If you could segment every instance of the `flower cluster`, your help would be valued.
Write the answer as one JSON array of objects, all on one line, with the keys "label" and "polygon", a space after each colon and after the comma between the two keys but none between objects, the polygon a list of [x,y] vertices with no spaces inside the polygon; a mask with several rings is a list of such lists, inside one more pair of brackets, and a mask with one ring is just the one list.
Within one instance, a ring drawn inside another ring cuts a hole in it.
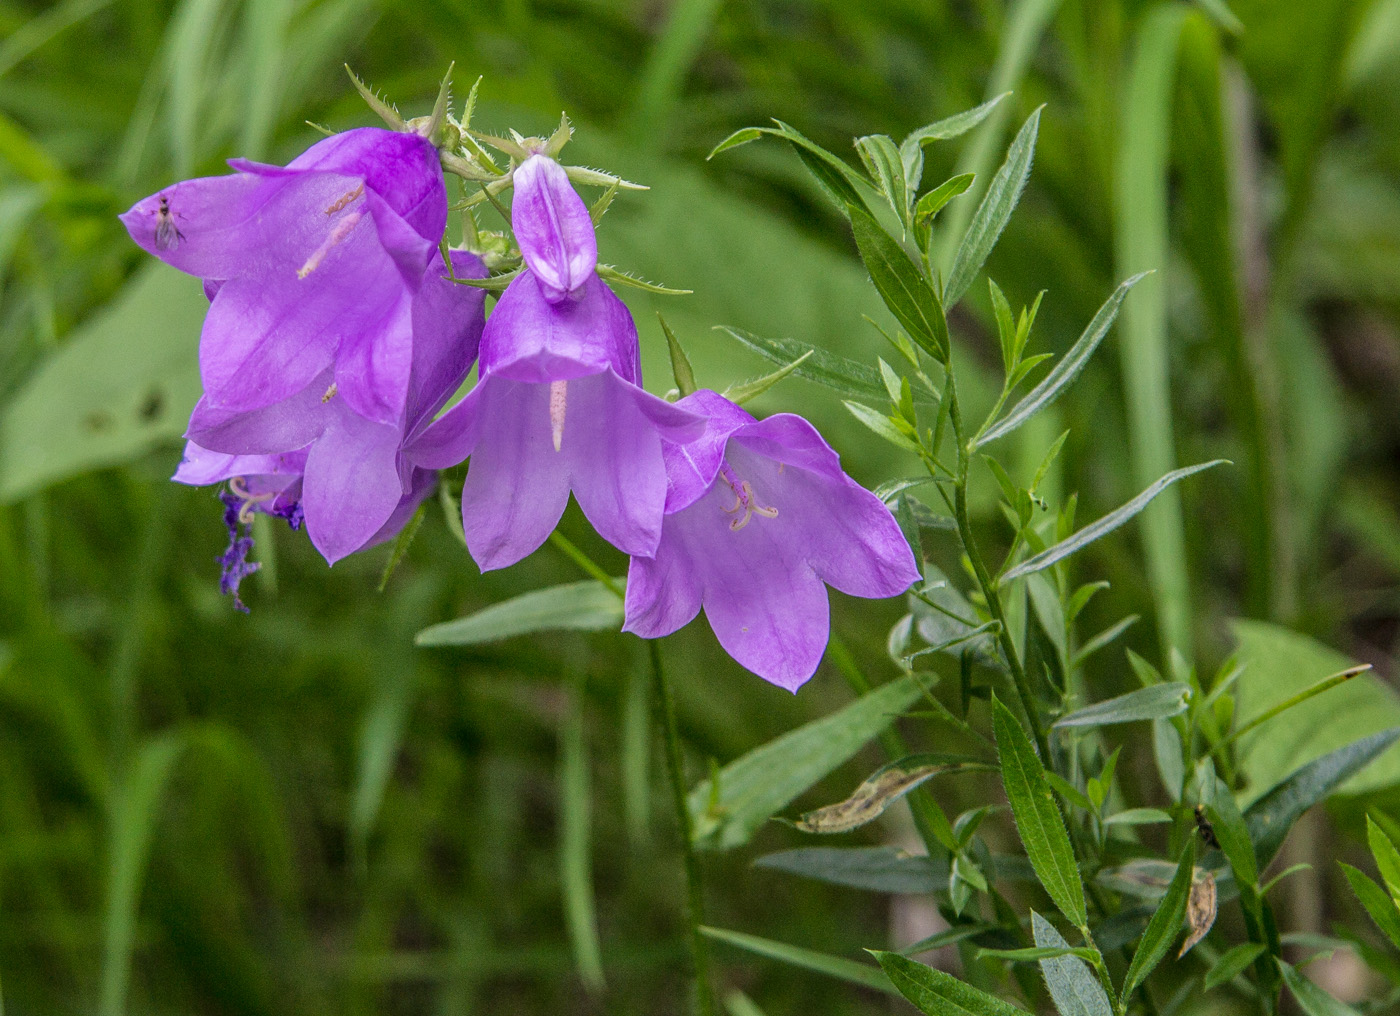
[{"label": "flower cluster", "polygon": [[[827,584],[855,596],[888,597],[920,578],[913,556],[886,506],[843,473],[837,456],[809,423],[788,413],[759,421],[722,396],[703,389],[671,403],[642,389],[637,330],[628,309],[598,274],[594,222],[548,145],[526,141],[511,171],[511,226],[523,263],[486,319],[483,289],[459,282],[488,275],[480,257],[441,246],[448,210],[439,152],[419,133],[365,128],[323,140],[284,168],[234,160],[234,175],[183,181],[140,202],[122,217],[135,242],[174,267],[202,278],[211,303],[199,347],[204,394],[193,413],[177,482],[222,484],[231,544],[221,561],[227,593],[250,571],[248,526],[255,512],[276,515],[301,526],[329,563],[397,534],[436,482],[436,472],[470,461],[460,502],[467,548],[483,571],[512,565],[538,548],[557,525],[571,494],[599,534],[630,556],[624,630],[658,638],[690,622],[702,609],[721,644],[740,664],[793,691],[814,673],[828,639]],[[467,394],[439,416],[476,362],[480,379]]]}]

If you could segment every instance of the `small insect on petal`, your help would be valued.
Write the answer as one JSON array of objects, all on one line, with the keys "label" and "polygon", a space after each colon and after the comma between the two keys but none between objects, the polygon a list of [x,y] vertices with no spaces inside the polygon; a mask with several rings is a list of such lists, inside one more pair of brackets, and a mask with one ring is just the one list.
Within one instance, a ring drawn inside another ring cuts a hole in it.
[{"label": "small insect on petal", "polygon": [[164,251],[174,251],[185,237],[174,224],[174,214],[170,207],[169,200],[165,195],[161,195],[156,213],[156,225],[154,239],[154,244],[157,250]]}]

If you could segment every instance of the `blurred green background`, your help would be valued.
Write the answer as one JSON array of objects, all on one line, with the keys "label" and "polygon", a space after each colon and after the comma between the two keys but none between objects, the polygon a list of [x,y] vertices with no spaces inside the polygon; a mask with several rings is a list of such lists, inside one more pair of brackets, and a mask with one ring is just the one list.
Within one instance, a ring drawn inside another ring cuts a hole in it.
[{"label": "blurred green background", "polygon": [[[604,261],[695,294],[664,299],[624,292],[641,322],[649,388],[671,387],[653,311],[663,309],[712,388],[767,369],[714,325],[795,338],[871,362],[889,348],[863,317],[879,307],[842,222],[785,147],[765,141],[704,161],[730,131],[777,116],[841,154],[862,133],[902,134],[1007,90],[1015,93],[963,147],[929,147],[926,179],[972,169],[987,180],[1017,123],[1046,104],[1031,187],[988,267],[1015,305],[1047,290],[1033,344],[1062,353],[1123,276],[1155,267],[1076,389],[1004,453],[1028,473],[1060,429],[1073,428],[1054,483],[1092,519],[1175,465],[1228,456],[1236,466],[1196,477],[1137,524],[1076,559],[1077,575],[1113,582],[1086,613],[1086,632],[1141,614],[1126,642],[1155,661],[1173,643],[1210,670],[1243,639],[1260,682],[1313,667],[1323,642],[1393,678],[1400,596],[1400,1],[1138,3],[1134,0],[548,0],[68,0],[0,3],[0,984],[7,1013],[669,1013],[681,1010],[682,886],[663,790],[647,737],[642,648],[625,637],[569,635],[452,651],[414,649],[416,631],[522,591],[582,577],[549,546],[517,567],[482,578],[434,511],[382,595],[383,547],[328,570],[300,535],[263,530],[244,617],[216,589],[224,534],[214,493],[168,484],[197,384],[198,283],[148,264],[114,218],[138,197],[239,155],[284,162],[318,137],[305,119],[339,129],[373,122],[339,67],[346,61],[411,115],[426,113],[446,65],[455,60],[458,95],[483,74],[477,126],[546,131],[566,109],[578,129],[568,160],[619,172],[653,189],[619,197],[600,234]],[[830,666],[794,699],[724,658],[701,623],[665,643],[694,776],[850,699],[850,690]],[[711,923],[848,955],[890,941],[891,901],[751,870],[747,850],[706,858]],[[884,999],[718,947],[724,985],[741,987],[772,1014],[887,1012]],[[793,379],[763,397],[762,411],[799,410],[821,423],[856,477],[871,485],[914,470],[820,389]],[[892,673],[883,645],[900,605],[834,599],[834,627],[878,681]],[[575,965],[563,888],[579,903],[591,863],[606,988],[586,992]],[[1314,931],[1357,913],[1323,865],[1286,906],[1291,927]],[[954,319],[960,358],[992,375],[998,354],[981,282]],[[570,509],[564,531],[611,569],[626,567]],[[803,802],[835,801],[874,763],[871,754],[839,773]],[[1313,822],[1306,835],[1317,859],[1352,850],[1345,834]],[[1089,668],[1102,692],[1131,682],[1116,648]],[[1365,723],[1400,714],[1394,695],[1371,685]],[[1006,540],[982,475],[987,538]],[[1400,761],[1390,755],[1371,789],[1400,784]],[[777,826],[759,835],[760,849],[797,842]],[[976,194],[945,212],[953,239]]]}]

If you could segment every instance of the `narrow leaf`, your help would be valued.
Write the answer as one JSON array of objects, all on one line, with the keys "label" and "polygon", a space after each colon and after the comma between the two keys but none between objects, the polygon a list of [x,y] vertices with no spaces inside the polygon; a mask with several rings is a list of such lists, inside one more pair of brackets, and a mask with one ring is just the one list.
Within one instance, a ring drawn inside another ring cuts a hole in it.
[{"label": "narrow leaf", "polygon": [[834,833],[845,832],[873,821],[897,800],[935,775],[945,773],[995,771],[996,767],[973,757],[937,754],[920,754],[905,757],[882,767],[869,777],[845,800],[805,814],[795,824],[798,829],[812,833]]},{"label": "narrow leaf", "polygon": [[915,676],[907,676],[880,687],[834,713],[788,733],[757,748],[729,764],[717,774],[715,800],[711,801],[711,781],[706,780],[694,789],[689,798],[695,841],[706,848],[727,849],[747,843],[754,831],[803,792],[845,762],[922,694]]},{"label": "narrow leaf", "polygon": [[878,969],[861,962],[743,933],[701,925],[700,932],[707,937],[771,959],[890,994],[895,994],[889,982]]},{"label": "narrow leaf", "polygon": [[1400,739],[1400,726],[1360,739],[1302,766],[1252,804],[1243,815],[1261,867],[1267,867],[1281,846],[1289,830],[1300,816]]},{"label": "narrow leaf", "polygon": [[1124,999],[1129,997],[1160,962],[1177,936],[1187,911],[1188,900],[1193,877],[1194,843],[1189,840],[1182,852],[1176,872],[1152,917],[1134,954],[1124,981],[1122,995]]},{"label": "narrow leaf", "polygon": [[1110,329],[1129,290],[1148,273],[1140,273],[1124,281],[1101,307],[1074,345],[1035,388],[1019,401],[1005,417],[985,432],[977,441],[978,447],[1012,432],[1055,401],[1077,378]]},{"label": "narrow leaf", "polygon": [[[1047,988],[1060,1016],[1112,1016],[1111,1005],[1104,988],[1089,967],[1079,959],[1071,956],[1043,959],[1040,964]],[[1067,948],[1068,944],[1050,922],[1033,910],[1031,916],[1033,936],[1038,946],[1054,948]]]},{"label": "narrow leaf", "polygon": [[1297,971],[1294,967],[1280,960],[1278,966],[1284,982],[1306,1016],[1360,1016],[1357,1010],[1336,999]]},{"label": "narrow leaf", "polygon": [[810,350],[796,360],[774,372],[752,380],[727,387],[723,393],[724,397],[737,404],[741,405],[763,394],[799,368],[806,360],[812,356],[814,351]]},{"label": "narrow leaf", "polygon": [[891,208],[901,222],[905,221],[909,208],[909,199],[904,166],[899,150],[890,138],[884,135],[872,135],[858,138],[855,143],[857,150],[880,191],[888,200]]},{"label": "narrow leaf", "polygon": [[1233,947],[1219,958],[1205,976],[1203,984],[1204,990],[1208,992],[1229,982],[1238,976],[1266,951],[1264,944],[1249,942]]},{"label": "narrow leaf", "polygon": [[913,190],[917,189],[922,173],[922,147],[929,142],[956,138],[978,126],[1010,92],[1005,92],[971,109],[929,124],[910,133],[901,143],[899,149],[909,187]]},{"label": "narrow leaf", "polygon": [[907,854],[892,846],[843,848],[823,847],[802,848],[765,855],[754,861],[754,867],[768,869],[818,881],[875,892],[924,895],[947,890],[949,882],[948,861]]},{"label": "narrow leaf", "polygon": [[928,225],[951,200],[966,192],[974,181],[973,174],[965,173],[953,177],[923,195],[916,204],[913,216],[915,224]]},{"label": "narrow leaf", "polygon": [[[880,402],[888,397],[879,371],[864,364],[796,340],[785,338],[765,338],[733,327],[719,326],[722,330],[752,351],[781,366],[801,361],[793,371],[797,376],[832,389],[845,396]],[[916,390],[914,397],[917,403],[937,405],[937,396]]]},{"label": "narrow leaf", "polygon": [[1338,862],[1353,891],[1377,927],[1396,947],[1400,949],[1400,910],[1384,889],[1363,872],[1343,862]]},{"label": "narrow leaf", "polygon": [[[600,581],[587,580],[534,591],[488,607],[474,614],[432,626],[418,633],[414,643],[424,646],[473,645],[541,631],[565,630],[598,631],[620,629],[622,621],[622,600]],[[621,585],[626,580],[618,577],[615,582]]]},{"label": "narrow leaf", "polygon": [[843,403],[853,416],[874,433],[897,447],[917,454],[920,446],[910,437],[899,429],[882,413],[860,403],[846,400]]},{"label": "narrow leaf", "polygon": [[1039,880],[1062,913],[1077,927],[1083,927],[1087,920],[1083,889],[1064,822],[1053,796],[1043,765],[1029,739],[1012,713],[999,699],[993,697],[994,728],[1003,781],[1019,834]]},{"label": "narrow leaf", "polygon": [[944,972],[928,967],[897,953],[871,950],[890,981],[907,1000],[927,1016],[1025,1016],[1024,1011],[965,983]]},{"label": "narrow leaf", "polygon": [[1150,808],[1135,808],[1116,813],[1103,819],[1104,825],[1132,825],[1159,824],[1172,821],[1171,815],[1158,809]]},{"label": "narrow leaf", "polygon": [[1091,727],[1165,718],[1181,714],[1188,708],[1189,686],[1183,683],[1173,682],[1136,690],[1073,712],[1055,722],[1054,728]]},{"label": "narrow leaf", "polygon": [[1125,505],[1080,530],[1065,540],[1030,558],[1008,571],[1000,580],[1004,583],[1049,567],[1116,529],[1138,514],[1159,494],[1177,481],[1204,470],[1228,462],[1221,459],[1175,470],[1162,477]]},{"label": "narrow leaf", "polygon": [[689,359],[680,342],[662,316],[658,311],[657,317],[667,342],[674,377],[680,396],[686,396],[696,391],[697,385]]},{"label": "narrow leaf", "polygon": [[1391,896],[1400,899],[1400,853],[1391,839],[1380,827],[1370,815],[1367,815],[1367,833],[1368,843],[1384,883],[1387,887]]},{"label": "narrow leaf", "polygon": [[913,263],[898,242],[886,232],[871,215],[862,208],[852,206],[850,213],[853,234],[860,255],[877,290],[891,312],[916,343],[938,361],[946,361],[949,347],[947,327],[942,305],[920,269]]},{"label": "narrow leaf", "polygon": [[1084,961],[1096,961],[1098,957],[1096,951],[1085,947],[1072,947],[1067,945],[1060,946],[1030,947],[1014,949],[979,949],[976,954],[977,959],[990,958],[1000,959],[1012,962],[1039,962],[1043,960],[1074,957]]},{"label": "narrow leaf", "polygon": [[944,293],[945,305],[950,306],[958,302],[986,261],[1018,202],[1030,174],[1041,111],[1037,109],[1027,120],[1009,147],[1005,161],[993,179],[958,248]]}]

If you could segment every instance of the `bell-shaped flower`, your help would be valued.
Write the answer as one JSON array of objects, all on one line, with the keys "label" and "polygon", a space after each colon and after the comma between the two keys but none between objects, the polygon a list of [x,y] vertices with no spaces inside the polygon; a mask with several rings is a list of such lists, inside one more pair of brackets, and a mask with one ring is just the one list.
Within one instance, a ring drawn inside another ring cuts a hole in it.
[{"label": "bell-shaped flower", "polygon": [[708,416],[710,426],[697,441],[665,448],[669,488],[662,537],[653,558],[633,556],[628,572],[624,630],[649,638],[664,636],[689,623],[702,608],[720,644],[738,663],[773,683],[794,692],[814,674],[829,638],[829,605],[825,583],[849,595],[878,599],[900,594],[921,577],[913,555],[888,507],[842,472],[839,458],[811,424],[794,414],[781,414],[759,421],[723,396],[701,389],[676,404]]},{"label": "bell-shaped flower", "polygon": [[[425,489],[432,472],[412,465],[402,448],[427,426],[465,378],[476,355],[484,320],[484,290],[449,281],[441,257],[436,257],[410,305],[411,343],[404,407],[397,419],[387,424],[360,415],[343,397],[334,370],[326,369],[298,391],[272,405],[249,411],[230,411],[206,397],[195,407],[186,436],[199,448],[235,457],[236,469],[244,469],[248,457],[280,456],[291,466],[259,473],[299,476],[294,493],[278,492],[281,498],[294,497],[303,512],[310,540],[330,563],[380,540],[391,523]],[[452,251],[453,272],[457,278],[485,278],[486,268],[475,255]],[[183,468],[174,478],[186,482],[214,482],[197,479]],[[222,480],[244,473],[228,473]],[[268,493],[266,485],[255,496]]]},{"label": "bell-shaped flower", "polygon": [[627,308],[596,274],[596,241],[588,211],[557,162],[536,154],[515,169],[512,225],[526,264],[488,318],[481,343],[479,384],[409,448],[410,459],[425,468],[446,468],[471,458],[460,505],[468,548],[483,571],[508,566],[538,549],[559,521],[571,491],[585,515],[604,538],[629,554],[650,556],[660,538],[666,487],[662,440],[689,441],[704,429],[704,419],[641,390],[637,331]]},{"label": "bell-shaped flower", "polygon": [[404,410],[411,359],[411,300],[438,248],[446,222],[447,200],[438,154],[432,143],[415,134],[362,127],[316,143],[285,168],[234,159],[232,175],[181,181],[139,202],[120,217],[135,241],[155,257],[204,280],[212,301],[200,342],[200,370],[208,404],[224,412],[245,412],[281,402],[329,372],[343,401],[362,417],[393,426]]}]

